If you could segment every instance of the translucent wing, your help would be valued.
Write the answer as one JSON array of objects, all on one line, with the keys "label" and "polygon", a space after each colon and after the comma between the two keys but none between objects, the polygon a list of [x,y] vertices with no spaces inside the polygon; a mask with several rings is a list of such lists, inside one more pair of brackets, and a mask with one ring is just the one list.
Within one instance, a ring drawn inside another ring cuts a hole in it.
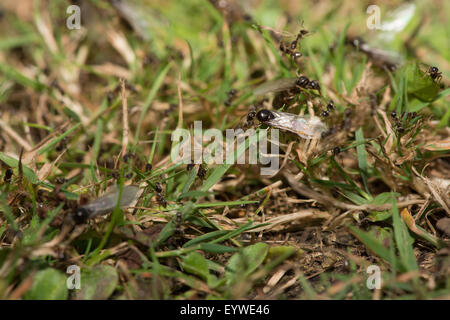
[{"label": "translucent wing", "polygon": [[416,4],[412,3],[407,3],[400,6],[395,10],[390,10],[382,20],[383,20],[377,32],[369,31],[364,38],[367,40],[367,44],[361,44],[360,50],[366,53],[379,64],[397,67],[403,65],[405,61],[405,56],[400,52],[404,51],[404,41],[395,41],[406,37],[404,34],[408,29],[413,30],[412,26],[418,22],[419,23],[419,28],[422,21],[417,22],[421,19],[413,19],[420,14]]},{"label": "translucent wing", "polygon": [[311,139],[315,137],[320,137],[321,133],[326,131],[327,129],[326,125],[317,117],[303,116],[282,112],[272,111],[271,112],[275,117],[264,123],[268,124],[270,126],[291,132],[296,134],[301,137],[305,139]]},{"label": "translucent wing", "polygon": [[404,63],[404,59],[402,57],[399,53],[393,51],[389,51],[382,49],[374,47],[372,47],[367,44],[362,44],[360,48],[360,50],[368,54],[374,59],[378,61],[381,61],[386,64],[396,66],[401,65]]},{"label": "translucent wing", "polygon": [[283,78],[281,79],[271,80],[263,83],[257,87],[253,91],[255,95],[263,95],[267,93],[274,92],[278,92],[287,90],[292,89],[295,85],[297,78]]},{"label": "translucent wing", "polygon": [[[119,195],[119,188],[115,186],[112,190],[104,194],[98,198],[81,207],[83,209],[87,210],[89,214],[88,218],[90,218],[110,212],[114,209],[117,203]],[[122,195],[120,203],[120,207],[126,207],[130,205],[136,198],[140,189],[139,187],[135,186],[124,186],[122,191]]]}]

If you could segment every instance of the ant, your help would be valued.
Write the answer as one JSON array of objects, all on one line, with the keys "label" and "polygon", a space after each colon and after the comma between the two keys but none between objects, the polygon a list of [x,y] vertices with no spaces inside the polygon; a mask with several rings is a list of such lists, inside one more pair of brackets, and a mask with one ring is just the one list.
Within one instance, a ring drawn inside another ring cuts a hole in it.
[{"label": "ant", "polygon": [[309,82],[307,86],[307,89],[317,90],[319,93],[320,95],[321,93],[321,89],[318,81],[317,80],[313,80]]},{"label": "ant", "polygon": [[256,112],[255,110],[251,110],[247,115],[247,121],[248,123],[252,123],[254,119],[256,116]]},{"label": "ant", "polygon": [[432,79],[436,81],[440,81],[442,78],[442,72],[440,72],[438,68],[434,66],[430,66],[427,72],[429,74],[431,78]]},{"label": "ant", "polygon": [[291,50],[289,47],[288,48],[286,43],[281,42],[280,45],[280,51],[291,56],[291,58],[295,60],[301,57],[302,55],[302,53],[295,51],[297,50]]},{"label": "ant", "polygon": [[290,47],[291,50],[295,50],[297,47],[298,43],[303,37],[309,33],[309,31],[305,29],[301,29],[297,35],[294,41],[291,42]]},{"label": "ant", "polygon": [[299,41],[305,36],[310,33],[309,31],[305,29],[301,29],[298,33],[296,37],[290,44],[288,43],[281,42],[280,45],[280,51],[291,56],[291,58],[295,60],[301,57],[302,53],[298,52],[297,49]]},{"label": "ant", "polygon": [[125,153],[122,158],[124,162],[127,162],[125,163],[129,162],[130,159],[135,157],[135,154],[130,152],[131,153]]},{"label": "ant", "polygon": [[199,167],[197,174],[198,177],[202,179],[204,179],[206,176],[207,171],[202,164]]},{"label": "ant", "polygon": [[227,93],[228,97],[224,104],[226,105],[224,106],[228,106],[227,107],[231,105],[231,103],[237,92],[237,90],[233,89],[232,89]]},{"label": "ant", "polygon": [[182,214],[179,210],[176,214],[175,221],[175,231],[174,229],[175,235],[181,236],[183,233],[181,226],[182,222]]},{"label": "ant", "polygon": [[13,174],[13,170],[11,168],[7,168],[5,172],[4,181],[5,183],[9,183],[11,182],[11,178]]},{"label": "ant", "polygon": [[335,156],[339,154],[341,151],[340,147],[337,146],[333,148],[333,155],[335,155]]},{"label": "ant", "polygon": [[305,76],[301,76],[296,79],[295,83],[298,87],[306,89],[311,89],[319,91],[319,94],[321,90],[319,82],[316,80],[311,80]]},{"label": "ant", "polygon": [[[391,117],[392,117],[395,123],[395,127],[397,131],[397,132],[401,134],[405,132],[405,129],[402,124],[401,119],[402,118],[404,118],[405,114],[403,111],[399,119],[398,115],[397,117],[397,112],[393,111],[391,113]],[[413,119],[417,117],[417,112],[408,112],[406,115],[406,120]]]},{"label": "ant", "polygon": [[161,183],[157,182],[156,181],[155,186],[154,188],[157,193],[162,193],[163,191],[163,187],[162,189]]},{"label": "ant", "polygon": [[326,107],[326,109],[321,112],[322,117],[328,117],[331,111],[333,111],[335,108],[334,102],[331,100],[330,100]]},{"label": "ant", "polygon": [[165,208],[167,207],[167,202],[164,198],[164,197],[161,193],[157,192],[156,194],[156,198],[159,203]]}]

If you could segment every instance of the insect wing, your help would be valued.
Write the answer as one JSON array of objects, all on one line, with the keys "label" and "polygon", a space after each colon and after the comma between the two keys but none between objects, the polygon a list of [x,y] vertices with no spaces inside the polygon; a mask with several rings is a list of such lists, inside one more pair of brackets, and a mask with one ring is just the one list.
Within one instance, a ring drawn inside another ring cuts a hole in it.
[{"label": "insect wing", "polygon": [[273,127],[277,128],[294,133],[303,138],[307,139],[311,139],[318,136],[327,129],[325,124],[322,123],[319,118],[315,117],[305,116],[301,116],[293,114],[275,111],[271,111],[275,116],[275,118],[268,121],[267,120],[267,124]]},{"label": "insect wing", "polygon": [[[117,203],[119,195],[119,188],[115,187],[112,190],[108,192],[96,199],[81,207],[89,211],[89,218],[104,214],[113,211]],[[120,207],[126,207],[130,205],[135,199],[140,189],[136,186],[124,186],[122,192],[122,196],[120,202]]]},{"label": "insect wing", "polygon": [[263,83],[254,89],[254,94],[258,96],[266,94],[272,92],[278,92],[288,90],[294,87],[296,83],[297,78],[283,78],[281,79],[271,80]]}]

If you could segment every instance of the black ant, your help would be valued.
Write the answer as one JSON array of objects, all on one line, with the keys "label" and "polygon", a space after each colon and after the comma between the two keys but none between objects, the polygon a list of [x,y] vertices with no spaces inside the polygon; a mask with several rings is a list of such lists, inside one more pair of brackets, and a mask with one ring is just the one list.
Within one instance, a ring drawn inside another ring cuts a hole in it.
[{"label": "black ant", "polygon": [[396,112],[392,110],[391,115],[391,116],[395,123],[395,127],[397,132],[401,134],[405,132],[406,131],[402,124],[401,119],[405,117],[406,114],[406,120],[413,119],[417,117],[417,112],[408,112],[407,114],[404,112],[403,111],[400,117],[398,117]]},{"label": "black ant", "polygon": [[319,95],[321,93],[321,89],[318,81],[316,80],[312,80],[312,82],[311,80],[307,86],[307,89],[310,89],[319,91]]},{"label": "black ant", "polygon": [[167,207],[167,201],[166,201],[161,193],[157,192],[156,194],[156,198],[159,203],[165,208]]},{"label": "black ant", "polygon": [[256,117],[256,109],[254,105],[247,115],[246,121],[246,125],[250,126],[253,125],[255,117]]},{"label": "black ant", "polygon": [[207,171],[204,167],[203,165],[200,165],[198,170],[197,175],[199,178],[204,179],[206,176]]},{"label": "black ant", "polygon": [[331,100],[330,100],[326,107],[326,109],[321,112],[322,117],[328,117],[331,111],[333,111],[335,108],[334,102]]},{"label": "black ant", "polygon": [[148,172],[150,172],[152,169],[152,164],[151,163],[147,163],[145,166],[145,170]]},{"label": "black ant", "polygon": [[237,128],[246,128],[251,126],[254,124],[254,120],[256,116],[256,110],[262,105],[262,101],[261,103],[256,103],[250,108],[248,113],[247,113],[245,121],[243,120],[241,120],[240,126]]},{"label": "black ant", "polygon": [[339,154],[341,151],[340,147],[334,147],[333,150],[333,155],[335,155],[335,156]]},{"label": "black ant", "polygon": [[295,60],[301,57],[302,55],[302,53],[295,51],[297,50],[292,50],[288,47],[286,43],[282,42],[281,42],[279,47],[280,51],[291,56],[291,58]]},{"label": "black ant", "polygon": [[301,29],[297,35],[294,41],[291,42],[290,47],[291,50],[295,50],[297,47],[298,43],[303,37],[309,33],[309,31],[305,29]]},{"label": "black ant", "polygon": [[440,81],[442,78],[442,74],[437,67],[432,66],[428,69],[427,73],[430,75],[431,79],[435,80],[436,81]]},{"label": "black ant", "polygon": [[255,110],[251,110],[247,115],[247,122],[252,123],[250,122],[254,122],[253,121],[256,116],[256,112]]},{"label": "black ant", "polygon": [[233,89],[232,89],[227,93],[228,97],[224,104],[226,105],[224,106],[230,106],[232,101],[235,96],[237,92],[237,90]]},{"label": "black ant", "polygon": [[331,100],[330,100],[326,107],[328,108],[326,109],[330,112],[334,110],[335,109],[335,105],[333,101]]},{"label": "black ant", "polygon": [[193,170],[192,169],[195,165],[191,163],[187,164],[186,170],[189,171]]},{"label": "black ant", "polygon": [[13,170],[11,168],[7,168],[5,172],[4,181],[5,183],[9,183],[11,182],[11,178],[13,174]]},{"label": "black ant", "polygon": [[281,42],[280,45],[280,51],[291,56],[292,59],[296,60],[302,56],[302,53],[298,52],[297,49],[299,41],[306,35],[310,32],[309,31],[305,29],[301,29],[298,33],[296,37],[290,44],[288,43]]},{"label": "black ant", "polygon": [[181,236],[183,233],[181,226],[182,222],[182,214],[179,210],[176,214],[175,221],[175,229],[174,231],[175,235]]},{"label": "black ant", "polygon": [[127,163],[130,159],[135,157],[135,154],[131,153],[127,153],[125,154],[124,154],[123,158],[122,158],[124,162],[126,162]]},{"label": "black ant", "polygon": [[160,183],[158,181],[157,183],[156,181],[155,186],[154,188],[157,193],[162,193],[163,191],[163,189]]}]

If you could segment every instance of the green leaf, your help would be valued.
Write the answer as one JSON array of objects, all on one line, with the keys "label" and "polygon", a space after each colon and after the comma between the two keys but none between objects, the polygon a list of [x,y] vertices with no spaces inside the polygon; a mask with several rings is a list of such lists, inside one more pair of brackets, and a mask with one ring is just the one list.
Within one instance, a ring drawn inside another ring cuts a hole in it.
[{"label": "green leaf", "polygon": [[396,264],[395,257],[393,258],[390,253],[389,249],[386,248],[379,239],[378,239],[371,233],[363,231],[353,226],[349,226],[349,228],[354,235],[371,251],[376,255],[383,259],[391,264],[391,266],[395,269]]},{"label": "green leaf", "polygon": [[390,192],[385,192],[378,194],[371,203],[374,205],[381,205],[386,204],[391,202],[392,196],[392,195],[396,196],[400,196],[400,194],[398,193],[394,193],[394,194]]},{"label": "green leaf", "polygon": [[226,276],[230,282],[237,277],[235,276],[241,276],[248,277],[262,264],[266,257],[268,253],[269,249],[267,244],[261,242],[253,245],[248,246],[242,249],[242,251],[235,254],[231,257],[227,265],[227,274]]},{"label": "green leaf", "polygon": [[[175,231],[176,225],[173,219],[169,223],[167,223],[158,235],[155,241],[156,244],[159,245],[167,240]],[[194,207],[194,203],[190,201],[190,202],[186,203],[181,211],[182,216],[183,216],[185,220],[187,217],[193,209]]]},{"label": "green leaf", "polygon": [[[389,219],[392,215],[393,214],[389,211],[373,211],[369,213],[368,219],[373,222],[382,221]],[[391,202],[392,194],[391,192],[385,192],[377,195],[371,202],[371,204],[376,205],[381,205],[386,204]],[[397,193],[394,193],[395,196],[399,196],[401,194]]]},{"label": "green leaf", "polygon": [[81,286],[80,291],[77,291],[76,298],[82,300],[104,300],[109,298],[114,291],[118,284],[118,274],[115,268],[111,266],[105,265],[98,265],[89,269],[83,269],[81,273]]},{"label": "green leaf", "polygon": [[141,124],[144,118],[147,114],[147,111],[156,95],[156,94],[163,83],[165,77],[167,73],[170,69],[172,65],[173,64],[169,62],[168,64],[161,69],[153,84],[153,85],[146,99],[141,112],[136,129],[135,134],[135,142],[139,141],[139,136],[140,132]]},{"label": "green leaf", "polygon": [[380,221],[384,221],[388,219],[392,216],[391,212],[387,211],[373,211],[371,212],[370,212],[367,218],[371,221],[374,222]]},{"label": "green leaf", "polygon": [[409,271],[418,270],[418,266],[413,250],[413,246],[414,238],[410,236],[408,229],[405,223],[401,218],[398,210],[396,198],[392,195],[392,208],[391,210],[393,218],[394,235],[396,244],[397,246],[402,264],[406,270],[404,271]]},{"label": "green leaf", "polygon": [[[23,170],[23,174],[32,184],[36,184],[39,183],[38,177],[36,175],[31,169],[23,164],[22,165]],[[9,166],[13,168],[18,169],[18,165],[19,161],[1,152],[0,153],[0,160],[7,164]]]},{"label": "green leaf", "polygon": [[36,273],[33,279],[33,283],[31,289],[24,294],[24,299],[29,300],[66,300],[68,297],[68,291],[66,282],[67,278],[63,273],[55,269],[51,268],[47,268]]},{"label": "green leaf", "polygon": [[220,237],[225,235],[230,232],[226,230],[216,230],[197,237],[187,242],[183,245],[184,248],[195,245],[196,244]]},{"label": "green leaf", "polygon": [[209,276],[209,272],[207,262],[206,260],[200,253],[196,252],[192,252],[183,258],[182,265],[184,270],[187,272],[198,276],[206,282]]},{"label": "green leaf", "polygon": [[440,89],[438,84],[432,80],[430,76],[426,74],[419,68],[418,64],[407,64],[405,67],[405,74],[407,78],[407,92],[413,95],[419,99],[423,101],[431,102],[438,94]]},{"label": "green leaf", "polygon": [[1,73],[5,74],[7,79],[9,78],[14,80],[21,85],[27,88],[31,88],[33,90],[38,92],[42,91],[47,87],[44,84],[36,80],[30,78],[26,76],[19,71],[15,69],[9,64],[4,63],[0,63],[0,73]]},{"label": "green leaf", "polygon": [[201,243],[200,245],[200,249],[206,252],[214,253],[216,254],[220,254],[228,252],[235,252],[239,249],[233,248],[235,247],[230,247],[223,245],[207,243]]},{"label": "green leaf", "polygon": [[209,191],[210,188],[216,184],[234,163],[235,162],[230,160],[233,159],[233,153],[235,153],[234,159],[238,159],[246,150],[250,144],[256,144],[258,141],[259,134],[254,135],[250,135],[248,139],[245,139],[245,143],[239,143],[237,150],[233,150],[231,153],[226,155],[226,160],[224,164],[219,165],[205,181],[199,191]]}]

